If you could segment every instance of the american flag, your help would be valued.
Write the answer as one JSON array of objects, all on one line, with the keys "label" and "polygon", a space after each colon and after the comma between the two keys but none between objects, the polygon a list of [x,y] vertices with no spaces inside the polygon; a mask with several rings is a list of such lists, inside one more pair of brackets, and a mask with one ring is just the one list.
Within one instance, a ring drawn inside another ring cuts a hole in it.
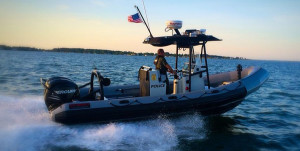
[{"label": "american flag", "polygon": [[128,21],[131,22],[138,23],[142,23],[143,22],[140,17],[138,13],[136,13],[136,14],[128,16]]}]

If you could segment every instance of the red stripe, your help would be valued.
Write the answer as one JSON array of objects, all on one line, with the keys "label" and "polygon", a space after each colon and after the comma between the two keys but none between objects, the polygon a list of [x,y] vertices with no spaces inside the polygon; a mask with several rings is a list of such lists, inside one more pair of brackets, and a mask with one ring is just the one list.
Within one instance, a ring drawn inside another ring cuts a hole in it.
[{"label": "red stripe", "polygon": [[142,20],[140,19],[133,20],[132,16],[128,16],[128,21],[131,22],[138,23],[142,23]]},{"label": "red stripe", "polygon": [[132,16],[128,16],[128,20],[129,22],[133,22]]}]

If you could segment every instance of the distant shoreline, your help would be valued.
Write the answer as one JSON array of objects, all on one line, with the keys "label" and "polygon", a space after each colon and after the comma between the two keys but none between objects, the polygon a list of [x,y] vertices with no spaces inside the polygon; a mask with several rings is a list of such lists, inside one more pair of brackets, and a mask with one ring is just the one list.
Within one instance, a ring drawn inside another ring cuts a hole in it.
[{"label": "distant shoreline", "polygon": [[[102,54],[121,55],[140,56],[155,56],[155,53],[148,53],[150,52],[142,53],[137,53],[129,51],[117,51],[101,49],[92,49],[74,48],[62,48],[44,49],[31,47],[19,46],[14,46],[0,45],[0,50],[7,50],[26,51],[40,51],[55,52],[74,53],[81,53],[98,54]],[[208,58],[219,59],[234,59],[247,60],[246,58],[240,57],[231,57],[225,56],[211,55],[207,55]],[[165,52],[165,56],[173,56],[173,58],[176,54]],[[179,54],[179,57],[188,57],[188,54]]]}]

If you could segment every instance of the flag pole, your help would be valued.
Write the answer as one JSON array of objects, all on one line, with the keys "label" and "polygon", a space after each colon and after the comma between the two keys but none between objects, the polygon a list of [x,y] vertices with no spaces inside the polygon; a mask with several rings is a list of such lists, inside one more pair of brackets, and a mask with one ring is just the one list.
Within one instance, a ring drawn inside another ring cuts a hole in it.
[{"label": "flag pole", "polygon": [[150,30],[143,17],[138,7],[135,5],[134,7],[136,8],[139,14],[142,18],[142,19],[150,34],[150,37],[153,38],[153,36]]}]

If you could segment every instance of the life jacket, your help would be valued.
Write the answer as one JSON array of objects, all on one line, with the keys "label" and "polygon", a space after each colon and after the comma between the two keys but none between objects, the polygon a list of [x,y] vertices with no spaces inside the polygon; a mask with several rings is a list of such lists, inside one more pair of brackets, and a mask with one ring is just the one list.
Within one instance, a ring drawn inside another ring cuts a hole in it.
[{"label": "life jacket", "polygon": [[167,73],[168,68],[167,70],[167,68],[162,62],[164,58],[163,56],[156,56],[155,61],[154,59],[154,63],[157,71],[158,69],[160,72],[160,74],[162,74],[166,75]]}]

